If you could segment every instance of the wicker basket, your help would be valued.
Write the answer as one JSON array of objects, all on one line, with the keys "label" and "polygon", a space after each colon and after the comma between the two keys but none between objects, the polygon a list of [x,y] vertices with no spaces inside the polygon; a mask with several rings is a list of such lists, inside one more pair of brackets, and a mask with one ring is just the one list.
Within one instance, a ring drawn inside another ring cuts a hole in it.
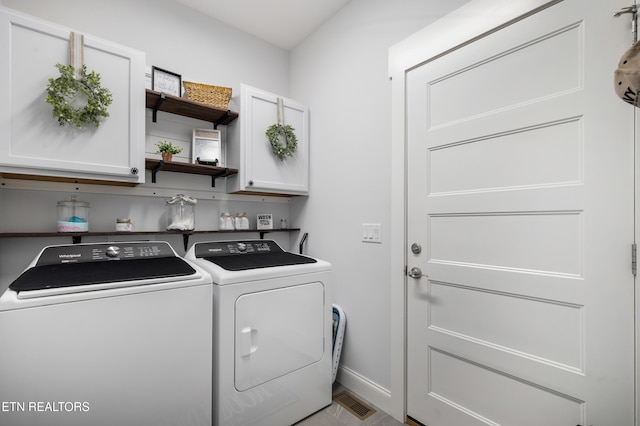
[{"label": "wicker basket", "polygon": [[183,81],[183,83],[188,99],[193,101],[202,103],[221,109],[227,109],[229,101],[231,97],[232,89],[227,87],[216,86],[193,82]]}]

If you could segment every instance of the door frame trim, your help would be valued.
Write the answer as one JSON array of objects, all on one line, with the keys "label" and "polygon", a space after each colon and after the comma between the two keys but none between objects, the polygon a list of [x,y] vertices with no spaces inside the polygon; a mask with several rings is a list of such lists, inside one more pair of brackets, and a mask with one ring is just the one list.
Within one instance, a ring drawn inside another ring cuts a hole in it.
[{"label": "door frame trim", "polygon": [[[516,2],[509,0],[473,0],[415,34],[392,46],[389,51],[389,74],[391,82],[392,121],[391,172],[391,235],[390,241],[391,255],[390,281],[391,323],[390,345],[391,349],[391,389],[390,414],[399,421],[405,421],[407,413],[406,406],[406,355],[407,351],[406,326],[406,278],[407,254],[409,243],[407,232],[407,144],[405,127],[406,123],[405,107],[406,103],[406,73],[416,67],[469,43],[510,23],[557,3],[563,0],[523,0]],[[475,18],[482,15],[486,18],[479,20]]]}]

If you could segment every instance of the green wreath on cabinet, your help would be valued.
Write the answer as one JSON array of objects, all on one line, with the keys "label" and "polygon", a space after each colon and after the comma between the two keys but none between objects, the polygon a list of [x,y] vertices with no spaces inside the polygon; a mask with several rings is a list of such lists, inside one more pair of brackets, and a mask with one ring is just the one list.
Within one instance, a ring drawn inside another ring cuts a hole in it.
[{"label": "green wreath on cabinet", "polygon": [[271,145],[273,154],[281,160],[283,160],[287,157],[292,157],[297,148],[297,138],[295,134],[295,130],[291,125],[275,124],[267,129],[265,133]]},{"label": "green wreath on cabinet", "polygon": [[79,128],[84,124],[94,124],[97,128],[100,124],[101,119],[109,117],[108,107],[112,102],[112,96],[110,91],[100,86],[100,75],[93,71],[87,75],[86,65],[82,65],[77,79],[74,75],[76,71],[72,65],[63,65],[58,63],[56,66],[60,73],[60,77],[48,79],[46,102],[53,106],[52,114],[57,120],[60,126],[72,124]]}]

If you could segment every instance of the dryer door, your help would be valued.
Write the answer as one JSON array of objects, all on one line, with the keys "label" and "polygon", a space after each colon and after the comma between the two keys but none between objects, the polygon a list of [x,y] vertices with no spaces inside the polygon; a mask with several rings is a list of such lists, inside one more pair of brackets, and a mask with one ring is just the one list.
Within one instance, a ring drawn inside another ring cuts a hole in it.
[{"label": "dryer door", "polygon": [[302,368],[313,363],[320,361],[326,348],[324,347],[326,323],[324,285],[320,281],[289,287],[242,295],[237,299],[235,308],[235,386],[238,391],[244,391]]}]

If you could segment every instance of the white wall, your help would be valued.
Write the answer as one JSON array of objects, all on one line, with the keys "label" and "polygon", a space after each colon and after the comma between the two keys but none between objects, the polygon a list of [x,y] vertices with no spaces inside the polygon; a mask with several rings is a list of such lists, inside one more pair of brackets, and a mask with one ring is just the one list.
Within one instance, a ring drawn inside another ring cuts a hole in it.
[{"label": "white wall", "polygon": [[[346,311],[347,323],[340,380],[384,409],[388,409],[391,384],[390,329],[390,303],[391,285],[403,285],[403,282],[390,283],[390,222],[391,88],[388,71],[388,48],[466,2],[462,0],[352,0],[348,5],[291,52],[291,96],[310,105],[311,127],[311,197],[293,200],[292,217],[297,218],[295,224],[309,232],[308,253],[327,260],[334,264],[336,279],[334,299]],[[364,222],[382,224],[382,244],[361,243],[361,226]]]},{"label": "white wall", "polygon": [[4,6],[62,25],[146,52],[146,62],[148,66],[154,65],[181,74],[185,80],[231,87],[235,95],[239,95],[240,82],[278,93],[286,93],[288,89],[288,52],[186,7],[172,0],[2,0]]}]

